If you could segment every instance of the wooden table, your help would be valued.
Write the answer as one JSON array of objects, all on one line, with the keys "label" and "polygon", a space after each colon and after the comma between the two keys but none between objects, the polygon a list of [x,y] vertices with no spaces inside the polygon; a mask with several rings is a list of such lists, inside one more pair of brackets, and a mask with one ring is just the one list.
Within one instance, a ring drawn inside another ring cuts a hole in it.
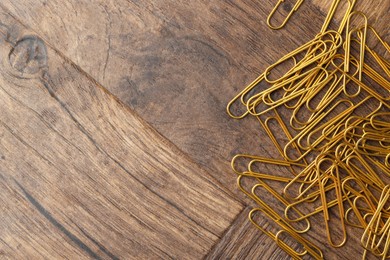
[{"label": "wooden table", "polygon": [[[157,0],[147,1],[125,0],[108,1],[104,0],[2,0],[0,7],[0,259],[74,258],[119,259],[142,258],[250,258],[274,259],[289,258],[273,242],[250,224],[246,217],[253,204],[236,189],[236,179],[230,168],[230,158],[241,151],[273,157],[277,156],[272,144],[259,129],[254,120],[234,121],[225,113],[226,104],[235,94],[279,57],[310,39],[319,31],[331,1],[307,0],[283,30],[273,31],[266,26],[266,18],[276,1],[211,1]],[[358,0],[357,8],[368,14],[370,22],[388,42],[390,0]],[[323,246],[325,255],[328,259],[352,259],[363,250],[355,246],[360,236],[352,234],[349,243],[344,248],[336,250]],[[319,244],[327,242],[320,229],[311,235]],[[284,11],[291,10],[291,4],[284,4]]]}]

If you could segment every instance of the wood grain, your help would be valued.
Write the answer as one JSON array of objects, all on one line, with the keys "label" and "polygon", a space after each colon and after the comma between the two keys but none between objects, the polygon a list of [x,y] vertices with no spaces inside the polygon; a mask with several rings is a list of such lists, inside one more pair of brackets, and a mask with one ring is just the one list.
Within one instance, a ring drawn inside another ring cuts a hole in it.
[{"label": "wood grain", "polygon": [[[254,147],[263,136],[254,120],[250,119],[237,123],[230,119],[225,112],[226,103],[242,88],[260,74],[262,70],[285,54],[312,38],[320,29],[328,9],[323,1],[306,0],[284,29],[277,31],[270,30],[265,24],[266,18],[276,1],[190,1],[157,0],[151,1],[102,0],[90,1],[68,0],[64,1],[26,0],[4,0],[3,4],[15,15],[76,63],[121,100],[132,108],[142,117],[231,190],[235,191],[235,181],[230,172],[229,159],[238,152],[276,156],[269,141]],[[369,0],[359,0],[358,8],[370,11],[370,22],[389,40],[386,19],[372,19],[389,13],[390,3],[386,0],[377,1],[375,9]],[[291,9],[291,3],[287,1],[281,9],[284,13]]]},{"label": "wood grain", "polygon": [[[278,156],[270,141],[260,132],[257,124],[251,119],[238,122],[229,119],[225,112],[225,105],[235,93],[259,74],[264,68],[284,54],[310,39],[319,31],[328,9],[328,4],[318,0],[306,1],[284,29],[276,32],[266,28],[265,19],[273,5],[274,1],[163,1],[121,1],[85,1],[3,0],[3,4],[19,19],[30,26],[50,44],[54,46],[67,56],[150,123],[163,135],[167,137],[205,169],[247,203],[236,188],[234,175],[230,174],[229,160],[237,152],[247,152],[272,157]],[[214,248],[210,256],[249,256],[260,259],[264,249],[279,256],[277,247],[270,241],[260,247],[257,243],[241,245],[247,241],[257,241],[258,233],[245,230],[251,224],[244,221],[236,221],[227,235]],[[374,5],[369,0],[360,0],[359,9],[368,11],[371,22],[385,38],[389,39],[387,19],[379,19],[389,14],[390,1],[380,0]],[[345,249],[341,255],[347,258],[355,252],[353,246]],[[281,11],[286,12],[292,7],[287,2]],[[260,139],[262,145],[254,146]],[[245,240],[239,239],[241,231]]]},{"label": "wood grain", "polygon": [[[222,239],[213,248],[206,257],[206,259],[291,259],[280,247],[268,246],[272,240],[267,236],[261,233],[248,219],[248,215],[251,209],[250,207],[247,207],[232,224],[232,226]],[[263,221],[262,225],[267,225],[267,221]]]},{"label": "wood grain", "polygon": [[[312,38],[321,27],[322,19],[317,8],[309,4],[303,6],[285,30],[274,32],[265,25],[265,17],[272,8],[272,1],[190,1],[122,1],[80,1],[76,0],[58,1],[29,0],[15,1],[6,0],[2,2],[19,19],[30,25],[39,34],[68,57],[151,124],[163,135],[174,143],[211,174],[239,196],[229,164],[230,159],[239,151],[275,156],[271,142],[264,142],[263,145],[254,146],[265,134],[260,132],[255,120],[249,119],[242,122],[231,120],[225,112],[226,103],[246,84],[253,80],[265,67],[276,60],[283,54]],[[299,37],[291,37],[291,28],[300,32]]]},{"label": "wood grain", "polygon": [[[226,233],[222,239],[214,246],[205,259],[292,259],[289,255],[280,248],[276,246],[274,241],[259,230],[248,220],[248,213],[257,206],[253,203],[246,207],[232,224],[230,229]],[[324,259],[354,259],[363,255],[363,249],[360,245],[360,239],[363,231],[358,231],[348,227],[348,238],[346,246],[336,249],[329,247],[326,235],[324,232],[323,217],[322,213],[311,218],[312,227],[310,231],[303,236],[321,249],[324,255]],[[275,233],[280,230],[266,219],[262,219],[257,223],[268,230],[274,230]],[[300,248],[299,243],[291,239],[288,244],[298,251]],[[337,230],[334,234],[339,237],[341,236]]]},{"label": "wood grain", "polygon": [[17,22],[6,11],[0,10],[0,206],[0,258],[22,259],[59,258],[77,259],[86,258],[100,259],[161,258],[200,258],[208,252],[241,210],[243,206],[204,171],[185,157],[181,152],[157,133],[153,129],[61,54],[49,47],[40,38]]}]

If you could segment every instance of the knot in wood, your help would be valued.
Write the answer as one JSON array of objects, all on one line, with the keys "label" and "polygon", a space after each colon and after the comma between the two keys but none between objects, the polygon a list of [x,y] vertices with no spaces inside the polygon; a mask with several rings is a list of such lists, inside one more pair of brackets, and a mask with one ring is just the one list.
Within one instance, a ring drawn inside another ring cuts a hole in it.
[{"label": "knot in wood", "polygon": [[35,36],[26,36],[17,42],[9,54],[9,58],[11,66],[17,70],[23,73],[31,74],[35,74],[39,72],[43,68],[47,67],[47,52],[45,44],[42,40]]}]

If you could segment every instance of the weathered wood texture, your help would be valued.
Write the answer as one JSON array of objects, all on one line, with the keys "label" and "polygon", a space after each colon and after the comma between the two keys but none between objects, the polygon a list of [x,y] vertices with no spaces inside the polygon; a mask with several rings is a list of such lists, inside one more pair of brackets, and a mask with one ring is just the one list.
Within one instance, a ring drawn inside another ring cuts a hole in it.
[{"label": "weathered wood texture", "polygon": [[110,94],[87,76],[74,64],[49,47],[30,31],[24,28],[4,11],[0,11],[0,214],[0,258],[22,259],[55,258],[78,259],[88,257],[96,259],[123,258],[199,258],[206,254],[228,227],[242,208],[241,204],[207,174]]},{"label": "weathered wood texture", "polygon": [[[248,215],[250,211],[256,205],[251,205],[244,210],[237,219],[233,222],[232,226],[222,239],[216,244],[207,256],[206,259],[285,259],[291,259],[291,257],[280,248],[273,245],[274,241],[270,238],[262,234],[248,219]],[[303,235],[307,238],[321,248],[322,248],[325,259],[354,259],[358,256],[362,256],[363,250],[359,245],[359,238],[357,234],[350,236],[348,246],[336,250],[334,249],[328,249],[323,245],[327,245],[326,235],[320,231],[324,229],[321,225],[321,218],[318,218],[312,221],[314,229],[313,232],[307,233],[311,236]],[[271,224],[265,219],[261,219],[258,223],[268,229],[266,230],[272,230],[270,227]],[[289,239],[289,245],[299,251],[299,243]]]},{"label": "weathered wood texture", "polygon": [[[248,216],[249,212],[257,206],[250,204],[239,216],[233,223],[231,227],[225,235],[212,249],[205,259],[292,259],[289,255],[276,245],[274,241],[269,237],[265,235],[259,230],[249,221]],[[312,228],[304,237],[313,243],[321,249],[324,255],[324,259],[356,259],[356,257],[361,257],[363,253],[363,249],[360,245],[360,239],[363,231],[358,231],[348,227],[348,241],[346,245],[337,249],[328,246],[327,236],[324,231],[323,216],[321,213],[316,216],[311,218]],[[261,219],[258,224],[275,233],[279,230],[277,226],[271,223],[266,219]],[[299,245],[296,241],[289,239],[289,245],[299,252],[301,250]],[[337,231],[333,233],[337,238],[341,237],[341,233]]]},{"label": "weathered wood texture", "polygon": [[[285,54],[312,38],[320,29],[328,9],[327,1],[305,1],[284,29],[277,31],[270,30],[266,24],[266,18],[276,1],[190,1],[180,0],[128,1],[124,0],[110,1],[102,0],[88,1],[70,0],[64,1],[26,0],[20,1],[4,0],[3,4],[15,15],[29,25],[48,41],[76,63],[120,99],[131,107],[149,123],[228,187],[235,191],[235,181],[230,173],[229,160],[237,151],[274,156],[272,143],[266,141],[254,148],[254,144],[265,135],[258,130],[258,125],[250,119],[237,123],[230,119],[224,111],[227,103],[234,95],[269,65]],[[357,9],[368,10],[371,24],[389,39],[387,19],[378,19],[390,13],[390,1],[378,0],[374,6],[369,0],[360,0]],[[287,1],[280,9],[285,13],[291,9],[291,2]]]},{"label": "weathered wood texture", "polygon": [[[248,219],[248,215],[251,209],[248,206],[233,223],[232,227],[214,248],[210,252],[205,259],[291,259],[282,249],[273,246],[269,246],[271,239],[260,232]],[[267,225],[267,221],[263,221],[261,224]]]},{"label": "weathered wood texture", "polygon": [[[229,164],[230,158],[239,151],[274,155],[271,142],[266,142],[261,146],[253,147],[263,135],[254,120],[248,119],[241,123],[230,119],[225,112],[226,104],[243,86],[251,81],[269,64],[277,59],[283,54],[313,37],[320,28],[324,16],[317,7],[309,3],[304,5],[284,30],[274,32],[265,25],[265,18],[274,5],[273,1],[255,1],[251,0],[239,1],[124,1],[108,1],[104,0],[88,1],[71,0],[63,1],[26,0],[20,1],[6,0],[2,2],[19,19],[28,24],[50,43],[57,48],[110,91],[135,110],[143,118],[232,190],[238,194]],[[299,33],[299,37],[290,33],[292,28]]]},{"label": "weathered wood texture", "polygon": [[[278,156],[272,145],[260,130],[256,122],[250,119],[239,122],[230,119],[225,113],[226,104],[234,94],[259,74],[264,68],[282,55],[312,38],[320,29],[329,5],[326,1],[306,0],[284,29],[275,32],[266,27],[265,20],[276,1],[176,1],[170,0],[138,1],[68,0],[64,1],[24,0],[2,0],[2,4],[19,19],[30,26],[51,45],[67,56],[150,123],[163,135],[169,139],[227,187],[240,196],[229,166],[230,157],[239,152],[247,152],[273,157]],[[215,245],[209,257],[242,257],[260,258],[265,254],[277,257],[281,256],[280,251],[271,240],[264,237],[247,222],[245,210],[221,241]],[[390,0],[380,0],[373,3],[368,0],[359,0],[357,8],[368,12],[371,24],[389,41],[388,18]],[[339,254],[330,249],[329,257],[356,258],[356,249],[352,243]],[[282,8],[284,13],[292,8],[288,1]],[[322,236],[318,241],[325,241],[320,229],[314,232]],[[252,241],[268,241],[263,246]],[[359,234],[355,234],[351,240],[355,241]],[[253,146],[261,140],[261,145]],[[249,201],[241,196],[245,203]]]}]

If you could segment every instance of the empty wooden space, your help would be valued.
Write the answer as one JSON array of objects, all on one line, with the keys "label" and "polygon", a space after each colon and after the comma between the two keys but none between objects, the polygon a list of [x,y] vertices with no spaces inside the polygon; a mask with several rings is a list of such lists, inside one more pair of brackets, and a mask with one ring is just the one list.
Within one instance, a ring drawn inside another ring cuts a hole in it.
[{"label": "empty wooden space", "polygon": [[[277,1],[214,1],[157,0],[145,1],[119,0],[114,1],[98,0],[89,1],[69,0],[1,0],[0,7],[0,201],[0,258],[121,258],[225,258],[276,259],[287,258],[286,254],[248,222],[247,215],[252,205],[236,188],[236,179],[230,168],[230,157],[242,151],[276,158],[272,143],[259,129],[255,120],[233,121],[225,112],[226,104],[234,95],[268,66],[289,51],[309,40],[319,31],[331,1],[306,0],[284,29],[275,32],[267,27],[265,19]],[[390,1],[359,0],[356,8],[367,12],[371,25],[389,42],[388,15],[390,11]],[[345,248],[324,252],[329,259],[341,258],[346,259],[361,253],[361,249],[353,246],[359,235],[355,235]],[[327,243],[319,228],[311,237],[320,243]]]},{"label": "empty wooden space", "polygon": [[114,258],[144,258],[154,256],[173,258],[202,257],[218,241],[242,208],[241,204],[206,173],[130,111],[121,103],[78,69],[76,65],[60,55],[5,13],[1,11],[0,16],[1,26],[0,59],[1,63],[0,92],[0,114],[1,187],[0,192],[1,210],[0,233],[1,255],[13,259],[32,258],[69,258],[90,257],[99,259]]}]

